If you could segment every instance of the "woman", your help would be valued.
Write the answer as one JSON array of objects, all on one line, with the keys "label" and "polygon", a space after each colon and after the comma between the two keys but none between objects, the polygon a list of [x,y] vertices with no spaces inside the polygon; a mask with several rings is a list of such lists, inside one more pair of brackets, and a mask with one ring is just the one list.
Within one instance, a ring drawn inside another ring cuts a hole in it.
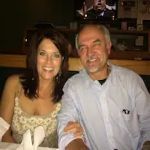
[{"label": "woman", "polygon": [[[60,101],[63,93],[62,88],[66,80],[67,71],[68,67],[68,43],[64,36],[55,29],[53,28],[46,28],[42,29],[40,28],[35,30],[32,36],[30,43],[29,51],[27,57],[27,68],[25,73],[21,75],[14,75],[8,78],[6,82],[2,96],[2,99],[0,111],[0,116],[12,126],[9,129],[5,134],[1,140],[7,142],[12,142],[21,143],[23,135],[27,129],[31,129],[31,134],[37,126],[43,126],[46,136],[43,142],[40,146],[53,147],[58,147],[57,142],[57,135],[56,131],[57,121],[56,117],[61,107]],[[78,123],[70,123],[67,128],[68,128],[68,132],[73,132],[76,136],[81,135],[81,129]]]}]

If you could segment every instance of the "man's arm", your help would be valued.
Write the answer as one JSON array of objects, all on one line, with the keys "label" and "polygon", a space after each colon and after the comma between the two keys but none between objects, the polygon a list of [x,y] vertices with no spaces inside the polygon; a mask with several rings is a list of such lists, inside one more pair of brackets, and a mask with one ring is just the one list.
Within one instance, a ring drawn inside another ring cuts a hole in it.
[{"label": "man's arm", "polygon": [[134,89],[135,97],[134,96],[136,103],[136,108],[139,120],[139,124],[141,131],[141,137],[139,143],[139,147],[143,147],[142,146],[145,141],[150,141],[150,95],[142,79],[140,78],[142,77],[139,77],[135,80],[137,81]]},{"label": "man's arm", "polygon": [[[69,82],[69,83],[66,84],[64,88],[64,94],[62,98],[62,108],[59,114],[58,115],[58,130],[59,144],[59,148],[64,150],[65,148],[69,148],[68,149],[75,146],[75,147],[78,146],[78,143],[76,146],[76,143],[79,140],[79,145],[80,146],[81,142],[84,146],[85,145],[83,141],[84,141],[84,138],[82,137],[80,137],[80,141],[79,138],[75,136],[74,135],[74,134],[69,132],[69,133],[64,131],[65,127],[67,126],[68,122],[72,121],[73,122],[78,122],[80,123],[79,115],[79,111],[76,110],[79,109],[75,107],[77,107],[77,104],[75,104],[76,102],[74,101],[78,99],[74,93],[74,89],[72,89],[72,86],[73,84]],[[74,144],[73,140],[74,141],[75,140],[75,144]],[[78,139],[77,141],[76,140],[77,139]],[[76,149],[78,149],[77,147]]]}]

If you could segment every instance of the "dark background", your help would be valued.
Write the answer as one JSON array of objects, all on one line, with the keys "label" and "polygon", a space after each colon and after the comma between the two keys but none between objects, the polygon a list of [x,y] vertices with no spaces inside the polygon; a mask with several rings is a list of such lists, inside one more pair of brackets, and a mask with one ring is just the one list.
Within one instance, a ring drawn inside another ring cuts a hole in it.
[{"label": "dark background", "polygon": [[[64,28],[66,29],[75,28],[74,26],[76,26],[76,21],[77,23],[78,21],[77,26],[83,23],[80,19],[80,22],[75,16],[76,9],[82,4],[83,0],[12,0],[14,1],[8,0],[4,0],[6,1],[1,1],[0,8],[0,53],[7,53],[11,54],[15,53],[22,53],[25,33],[30,30],[32,26],[38,23],[45,22],[51,23],[55,26]],[[124,18],[113,22],[111,22],[111,27],[121,29],[121,22],[124,21]],[[132,26],[132,27],[136,26],[137,20],[137,18],[127,19],[125,17],[125,21],[128,22],[128,26]],[[73,41],[75,40],[71,38],[74,37],[74,33],[69,31],[66,33],[69,38],[72,42]],[[144,25],[148,30],[150,25],[150,20],[146,20],[148,21],[143,22]],[[129,7],[125,8],[127,7],[124,8],[128,10],[125,12],[128,12]],[[119,7],[118,6],[117,11]]]},{"label": "dark background", "polygon": [[39,22],[44,22],[42,21],[50,22],[57,26],[69,26],[69,23],[73,21],[74,17],[74,0],[12,0],[14,1],[8,0],[4,0],[6,1],[1,1],[0,8],[0,52],[9,53],[13,53],[18,51],[21,50],[23,41],[23,37],[25,33],[26,30],[29,29],[35,24]]}]

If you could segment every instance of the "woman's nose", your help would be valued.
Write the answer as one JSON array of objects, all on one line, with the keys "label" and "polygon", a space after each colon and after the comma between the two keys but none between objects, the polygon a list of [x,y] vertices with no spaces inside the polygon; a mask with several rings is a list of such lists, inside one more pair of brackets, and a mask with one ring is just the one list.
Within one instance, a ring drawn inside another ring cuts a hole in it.
[{"label": "woman's nose", "polygon": [[47,55],[46,60],[47,63],[52,63],[52,57],[49,55]]}]

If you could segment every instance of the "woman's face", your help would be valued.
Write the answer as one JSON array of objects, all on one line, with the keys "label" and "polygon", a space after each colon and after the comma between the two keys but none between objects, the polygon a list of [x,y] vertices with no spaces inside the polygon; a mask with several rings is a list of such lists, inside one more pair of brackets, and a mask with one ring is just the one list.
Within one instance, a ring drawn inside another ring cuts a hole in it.
[{"label": "woman's face", "polygon": [[38,47],[37,58],[37,68],[39,76],[39,79],[42,80],[51,80],[55,78],[58,73],[59,73],[62,61],[62,57],[58,49],[53,42],[49,39],[46,38],[42,40]]}]

